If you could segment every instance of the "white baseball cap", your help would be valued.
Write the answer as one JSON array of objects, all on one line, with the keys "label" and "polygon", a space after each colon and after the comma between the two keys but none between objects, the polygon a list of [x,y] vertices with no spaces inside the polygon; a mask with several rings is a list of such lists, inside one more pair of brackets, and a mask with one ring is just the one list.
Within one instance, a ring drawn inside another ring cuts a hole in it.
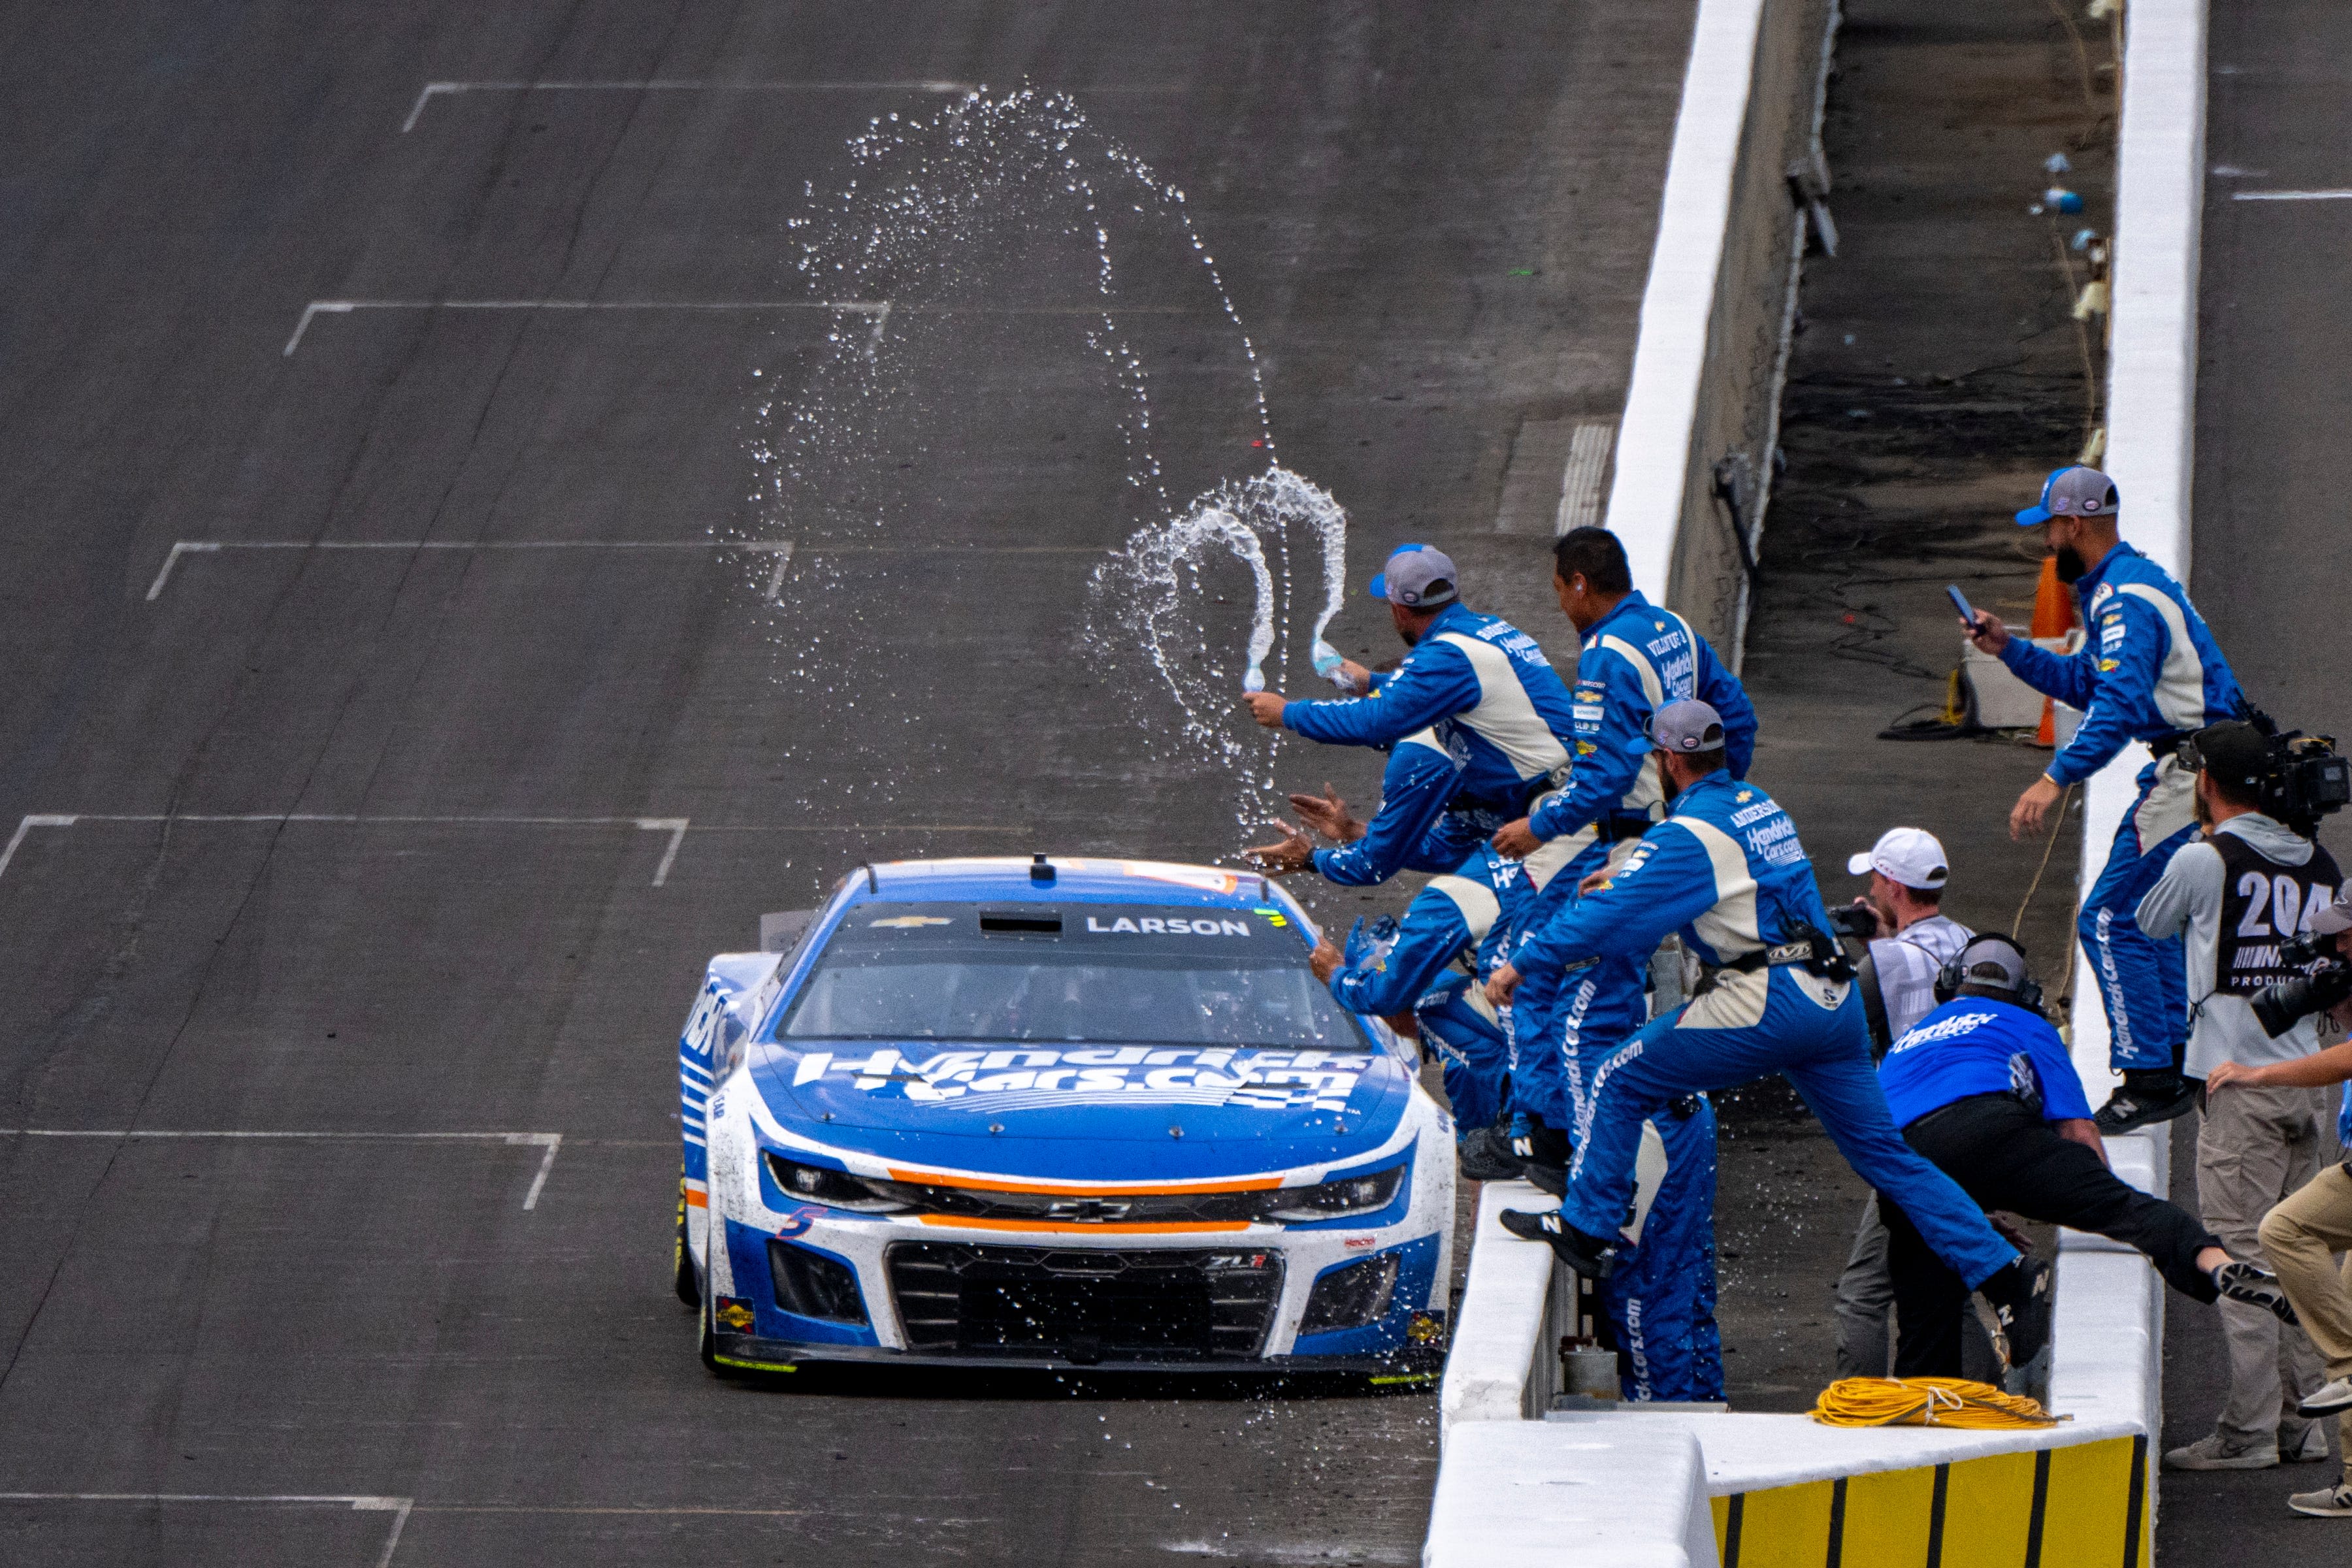
[{"label": "white baseball cap", "polygon": [[1901,885],[1918,889],[1939,889],[1947,883],[1948,867],[1943,848],[1935,836],[1922,829],[1897,826],[1885,832],[1870,850],[1852,856],[1847,863],[1850,874],[1860,876],[1874,870]]}]

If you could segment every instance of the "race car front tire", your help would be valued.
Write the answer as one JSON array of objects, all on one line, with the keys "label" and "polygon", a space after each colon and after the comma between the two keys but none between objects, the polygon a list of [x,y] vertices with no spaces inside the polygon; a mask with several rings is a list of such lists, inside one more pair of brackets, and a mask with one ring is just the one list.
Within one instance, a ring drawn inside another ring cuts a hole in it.
[{"label": "race car front tire", "polygon": [[712,1305],[705,1292],[698,1311],[698,1350],[700,1359],[708,1371],[716,1375],[725,1375],[717,1355],[717,1336]]},{"label": "race car front tire", "polygon": [[674,1255],[674,1289],[678,1300],[691,1308],[701,1305],[701,1291],[688,1242],[687,1210],[687,1191],[681,1175],[678,1195]]}]

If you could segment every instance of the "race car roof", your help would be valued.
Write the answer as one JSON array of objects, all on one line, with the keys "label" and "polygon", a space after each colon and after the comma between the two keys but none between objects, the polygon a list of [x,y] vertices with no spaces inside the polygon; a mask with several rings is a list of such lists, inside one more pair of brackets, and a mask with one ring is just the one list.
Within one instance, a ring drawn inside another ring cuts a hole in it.
[{"label": "race car roof", "polygon": [[1266,879],[1255,874],[1213,867],[1131,859],[1094,858],[1049,858],[1053,880],[1035,880],[1034,858],[1005,857],[877,862],[850,879],[853,892],[882,900],[996,900],[1147,902],[1246,910],[1270,901],[1276,896]]}]

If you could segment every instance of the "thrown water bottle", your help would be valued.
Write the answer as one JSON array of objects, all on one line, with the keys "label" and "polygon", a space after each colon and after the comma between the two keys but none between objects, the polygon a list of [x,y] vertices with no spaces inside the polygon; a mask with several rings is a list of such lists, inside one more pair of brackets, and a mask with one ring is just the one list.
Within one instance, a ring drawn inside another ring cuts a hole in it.
[{"label": "thrown water bottle", "polygon": [[1243,681],[1243,688],[1245,693],[1256,693],[1265,690],[1265,679],[1262,670],[1257,665],[1252,664],[1245,672]]}]

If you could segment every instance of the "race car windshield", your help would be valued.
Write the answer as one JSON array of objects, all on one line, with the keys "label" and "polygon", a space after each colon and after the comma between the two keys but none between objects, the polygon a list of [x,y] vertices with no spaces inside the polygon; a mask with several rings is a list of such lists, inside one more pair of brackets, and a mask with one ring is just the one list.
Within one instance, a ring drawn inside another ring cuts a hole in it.
[{"label": "race car windshield", "polygon": [[1065,1042],[1368,1049],[1369,1037],[1312,975],[1296,927],[1279,910],[1078,903],[1001,909],[964,902],[857,905],[832,936],[777,1032],[783,1038]]}]

